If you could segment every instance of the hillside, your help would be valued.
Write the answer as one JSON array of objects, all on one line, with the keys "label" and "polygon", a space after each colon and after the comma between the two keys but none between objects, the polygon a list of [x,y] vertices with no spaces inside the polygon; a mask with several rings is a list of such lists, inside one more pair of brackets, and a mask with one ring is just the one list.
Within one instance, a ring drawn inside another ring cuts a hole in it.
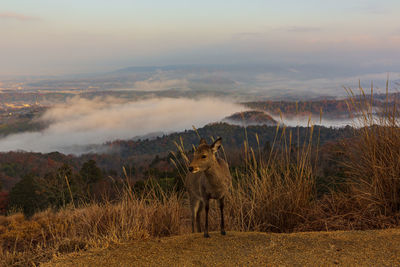
[{"label": "hillside", "polygon": [[[45,154],[41,153],[25,152],[0,152],[0,182],[3,186],[4,190],[8,191],[25,175],[31,173],[42,176],[49,172],[56,170],[64,164],[70,165],[74,170],[78,170],[83,163],[91,159],[95,160],[99,167],[108,173],[114,173],[121,174],[123,165],[127,168],[135,168],[139,172],[145,171],[154,158],[158,155],[165,160],[169,152],[178,150],[174,142],[178,143],[182,140],[186,149],[191,149],[191,144],[197,144],[199,139],[195,131],[191,130],[177,133],[173,133],[152,139],[136,140],[119,140],[110,142],[98,147],[99,151],[107,151],[110,153],[87,154],[79,156],[67,155],[57,152],[49,153]],[[246,138],[246,135],[243,127],[232,125],[225,123],[214,123],[197,130],[200,136],[207,138],[221,136],[224,141],[224,148],[229,151],[240,151]],[[258,147],[256,135],[258,135],[261,148],[273,143],[276,133],[276,126],[271,126],[264,125],[260,126],[251,126],[247,127],[247,137],[250,146],[256,149]],[[352,136],[353,132],[351,128],[341,128],[337,129],[317,126],[315,130],[315,138],[319,134],[320,138],[319,141],[321,145],[328,142]],[[299,131],[300,143],[303,143],[308,131],[307,127],[291,128],[286,129],[293,132],[293,140],[297,140],[297,128]],[[169,171],[175,168],[170,164]]]},{"label": "hillside", "polygon": [[391,229],[387,230],[359,231],[314,232],[285,234],[279,234],[248,232],[229,232],[225,237],[213,232],[210,239],[204,239],[201,234],[193,234],[143,241],[138,241],[126,244],[112,246],[106,249],[101,249],[71,254],[57,258],[43,266],[218,266],[222,264],[226,266],[292,266],[296,265],[307,266],[313,265],[322,266],[340,265],[351,266],[357,265],[372,266],[394,266],[400,264],[400,229]]}]

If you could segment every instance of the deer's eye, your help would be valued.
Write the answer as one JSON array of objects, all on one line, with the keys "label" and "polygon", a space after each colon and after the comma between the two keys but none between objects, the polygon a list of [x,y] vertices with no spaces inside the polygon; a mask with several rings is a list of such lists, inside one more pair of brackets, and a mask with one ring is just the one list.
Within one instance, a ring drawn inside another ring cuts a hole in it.
[{"label": "deer's eye", "polygon": [[208,156],[205,155],[202,155],[201,158],[204,159]]}]

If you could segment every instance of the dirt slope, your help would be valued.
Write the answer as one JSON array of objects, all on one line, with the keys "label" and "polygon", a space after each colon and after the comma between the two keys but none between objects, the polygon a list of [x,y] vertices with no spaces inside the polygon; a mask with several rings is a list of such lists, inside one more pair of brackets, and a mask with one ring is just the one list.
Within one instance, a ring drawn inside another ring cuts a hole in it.
[{"label": "dirt slope", "polygon": [[211,233],[211,238],[205,239],[201,234],[185,235],[146,241],[137,241],[104,249],[71,254],[54,260],[44,266],[273,266],[278,265],[282,266],[316,265],[331,266],[335,265],[394,266],[400,266],[400,229],[389,229],[391,230],[335,232],[316,232],[285,234],[228,232],[226,236],[222,236],[215,232]]}]

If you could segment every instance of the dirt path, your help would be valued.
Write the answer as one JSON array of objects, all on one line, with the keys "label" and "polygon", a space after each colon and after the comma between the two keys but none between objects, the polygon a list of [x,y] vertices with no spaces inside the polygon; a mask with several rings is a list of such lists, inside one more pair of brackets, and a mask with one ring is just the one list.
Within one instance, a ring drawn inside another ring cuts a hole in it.
[{"label": "dirt path", "polygon": [[312,265],[327,266],[341,265],[388,266],[400,266],[400,229],[391,229],[378,231],[320,232],[285,234],[227,232],[227,236],[222,236],[215,232],[211,233],[211,238],[205,239],[201,234],[185,235],[146,241],[138,241],[101,250],[95,250],[68,255],[54,260],[44,266],[179,266],[294,266]]}]

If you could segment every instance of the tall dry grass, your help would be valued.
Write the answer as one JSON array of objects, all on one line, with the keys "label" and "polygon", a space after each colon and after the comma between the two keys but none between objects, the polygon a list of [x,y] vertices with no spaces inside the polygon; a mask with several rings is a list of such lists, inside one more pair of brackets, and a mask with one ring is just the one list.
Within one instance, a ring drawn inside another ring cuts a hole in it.
[{"label": "tall dry grass", "polygon": [[315,178],[311,159],[313,128],[311,125],[309,139],[302,144],[293,145],[292,140],[292,133],[285,134],[286,128],[282,128],[279,143],[281,145],[273,144],[270,152],[263,158],[260,150],[256,154],[252,148],[247,148],[247,141],[245,144],[245,161],[246,167],[244,171],[235,173],[235,182],[227,201],[229,213],[232,216],[234,228],[243,231],[263,231],[286,232],[293,231],[294,227],[304,221],[303,215],[305,210],[309,209],[313,199],[315,198]]},{"label": "tall dry grass", "polygon": [[20,212],[6,217],[0,217],[0,266],[34,266],[49,259],[54,255],[76,251],[89,248],[103,248],[113,244],[125,242],[132,240],[142,239],[180,234],[187,231],[185,221],[188,217],[181,194],[174,192],[156,194],[155,188],[139,196],[135,195],[128,185],[121,193],[121,198],[115,202],[93,203],[77,208],[71,206],[57,212],[47,210],[36,214],[28,221]]},{"label": "tall dry grass", "polygon": [[[233,171],[233,185],[226,199],[226,218],[228,229],[243,231],[261,231],[290,232],[299,224],[304,222],[304,213],[311,208],[312,201],[316,198],[314,167],[312,160],[314,126],[310,124],[308,135],[301,144],[298,132],[297,139],[293,140],[293,132],[284,127],[277,126],[274,141],[269,151],[261,151],[258,135],[256,137],[258,145],[256,148],[249,147],[247,139],[247,131],[245,134],[246,138],[243,145],[243,166]],[[190,160],[182,141],[176,144],[180,156],[175,156],[174,164],[180,172],[181,177],[184,181]],[[211,209],[216,213],[211,216],[214,222],[220,216],[215,211],[219,209]],[[223,155],[226,159],[225,150],[222,149]]]},{"label": "tall dry grass", "polygon": [[356,93],[350,89],[346,88],[349,97],[347,102],[350,115],[354,118],[354,136],[346,140],[342,140],[340,146],[343,157],[339,163],[343,168],[345,176],[345,181],[341,191],[328,193],[315,203],[313,208],[307,216],[305,224],[299,226],[296,230],[354,230],[377,229],[396,227],[400,226],[400,115],[397,107],[398,99],[389,96],[389,82],[386,82],[386,100],[380,103],[374,100],[374,89],[372,84],[369,95],[360,85]]},{"label": "tall dry grass", "polygon": [[352,90],[348,90],[350,96],[349,107],[355,117],[358,128],[356,136],[348,146],[345,152],[346,160],[343,164],[346,169],[346,175],[349,180],[349,189],[354,199],[360,207],[365,213],[375,217],[384,216],[395,216],[399,219],[400,209],[400,114],[397,108],[397,99],[389,99],[388,86],[388,81],[386,87],[386,100],[382,106],[378,108],[373,106],[374,101],[373,96],[373,86],[371,86],[371,92],[368,97],[360,86],[359,90],[360,94],[357,97]]}]

